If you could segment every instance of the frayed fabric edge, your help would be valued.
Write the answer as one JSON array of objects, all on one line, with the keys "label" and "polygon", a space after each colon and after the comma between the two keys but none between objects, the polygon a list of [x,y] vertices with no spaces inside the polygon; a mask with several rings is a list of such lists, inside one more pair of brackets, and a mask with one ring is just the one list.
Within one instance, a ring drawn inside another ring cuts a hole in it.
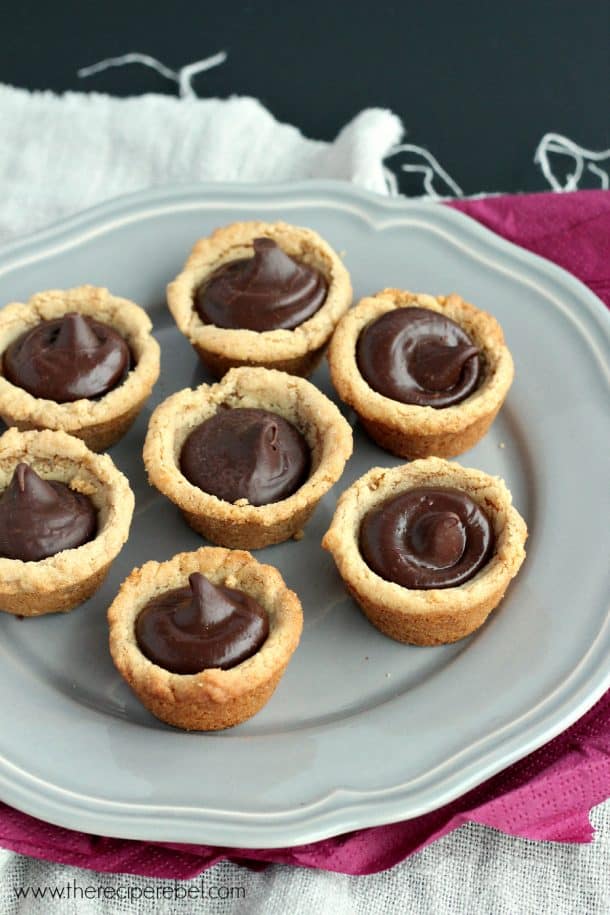
[{"label": "frayed fabric edge", "polygon": [[[534,153],[534,161],[539,167],[552,191],[561,192],[578,190],[580,182],[585,171],[597,176],[600,182],[600,189],[607,190],[610,185],[610,178],[607,170],[599,165],[610,158],[610,149],[598,151],[586,149],[569,138],[557,133],[549,132],[543,135]],[[486,196],[496,196],[503,192],[483,192],[473,195],[465,195],[457,182],[443,167],[432,153],[424,147],[411,143],[400,143],[389,150],[381,162],[388,196],[400,196],[399,173],[421,173],[424,193],[412,197],[419,200],[444,201],[456,199],[476,199]],[[188,64],[177,70],[173,70],[154,57],[138,52],[133,52],[100,61],[77,71],[78,78],[86,78],[110,68],[134,64],[139,64],[154,70],[177,84],[180,98],[198,98],[191,83],[194,76],[224,63],[228,57],[227,52],[221,51],[211,56]],[[572,157],[574,168],[567,176],[564,183],[555,175],[552,163],[552,156]],[[405,154],[412,160],[389,165],[388,160]]]}]

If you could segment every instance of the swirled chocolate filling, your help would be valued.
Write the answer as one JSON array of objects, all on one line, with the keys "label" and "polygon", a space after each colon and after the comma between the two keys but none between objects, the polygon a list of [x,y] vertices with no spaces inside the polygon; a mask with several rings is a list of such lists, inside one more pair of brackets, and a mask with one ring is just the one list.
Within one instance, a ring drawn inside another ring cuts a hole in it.
[{"label": "swirled chocolate filling", "polygon": [[200,286],[195,295],[195,306],[202,320],[221,328],[246,329],[260,332],[278,329],[292,329],[306,321],[322,306],[328,291],[328,283],[320,271],[287,255],[271,238],[257,238],[253,240],[254,256],[224,264]]},{"label": "swirled chocolate filling", "polygon": [[193,430],[184,443],[180,458],[180,466],[183,474],[192,484],[222,500],[232,503],[245,498],[251,505],[258,506],[280,501],[293,494],[307,478],[310,466],[310,450],[302,434],[284,418],[267,410],[254,408],[224,409],[220,410]]},{"label": "swirled chocolate filling", "polygon": [[103,396],[122,382],[130,369],[131,355],[128,344],[120,334],[108,325],[87,316],[75,312],[65,314],[60,318],[42,321],[10,344],[3,356],[3,371],[9,381],[33,395],[60,403],[72,402],[82,398],[93,399]]},{"label": "swirled chocolate filling", "polygon": [[143,607],[136,620],[136,637],[139,648],[149,660],[168,671],[178,674],[194,674],[210,668],[230,669],[258,652],[266,640],[269,632],[268,614],[258,602],[240,590],[215,585],[199,572],[189,575],[189,586],[170,590],[154,598]]},{"label": "swirled chocolate filling", "polygon": [[494,547],[494,534],[490,520],[481,507],[465,492],[451,488],[422,488],[408,490],[391,498],[368,512],[361,523],[359,540],[362,556],[369,567],[381,577],[410,589],[434,589],[456,587],[473,578],[491,557]]},{"label": "swirled chocolate filling", "polygon": [[58,481],[44,480],[27,463],[18,463],[10,483],[0,498],[0,556],[25,561],[37,561],[54,555],[64,550],[76,548],[92,540],[97,534],[97,512],[92,502],[87,496],[72,490],[65,484]]},{"label": "swirled chocolate filling", "polygon": [[387,312],[364,328],[357,343],[357,361],[360,372],[373,390],[391,399],[402,403],[439,408],[451,406],[465,400],[479,386],[481,374],[481,361],[479,351],[463,328],[450,319],[433,310],[417,307],[404,307]]}]

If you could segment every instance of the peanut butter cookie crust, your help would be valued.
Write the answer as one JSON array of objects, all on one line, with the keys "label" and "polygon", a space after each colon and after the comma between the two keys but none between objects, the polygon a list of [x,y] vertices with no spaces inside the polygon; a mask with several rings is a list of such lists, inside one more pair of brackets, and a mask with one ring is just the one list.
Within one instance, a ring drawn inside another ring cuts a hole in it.
[{"label": "peanut butter cookie crust", "polygon": [[145,404],[159,375],[160,367],[160,348],[151,333],[152,325],[146,312],[132,301],[112,295],[107,289],[87,285],[67,290],[50,290],[38,293],[26,303],[10,303],[0,310],[0,355],[16,339],[42,321],[52,320],[73,311],[108,324],[124,337],[136,362],[123,383],[96,400],[85,399],[64,403],[35,397],[0,374],[0,416],[6,424],[22,430],[35,429],[50,429],[63,431],[82,439],[92,450],[103,451],[120,439],[128,430]]},{"label": "peanut butter cookie crust", "polygon": [[6,488],[18,463],[27,462],[42,478],[63,482],[72,489],[89,497],[98,511],[98,532],[94,539],[77,548],[65,550],[51,557],[34,562],[28,562],[0,557],[0,610],[23,616],[36,616],[53,612],[71,610],[91,597],[103,581],[111,564],[128,538],[134,506],[134,497],[127,479],[116,467],[108,455],[98,455],[89,450],[82,441],[61,431],[36,431],[20,432],[12,427],[0,437],[0,491]]},{"label": "peanut butter cookie crust", "polygon": [[[352,451],[351,428],[334,404],[321,392],[306,380],[274,370],[242,367],[230,370],[218,384],[180,391],[171,396],[153,411],[144,447],[144,460],[150,482],[180,508],[190,526],[209,540],[229,547],[253,549],[284,541],[299,534],[319,501],[339,478]],[[308,479],[295,493],[282,501],[260,506],[251,505],[241,500],[235,503],[223,501],[191,484],[180,470],[180,456],[183,444],[193,429],[214,414],[221,406],[263,408],[278,414],[293,424],[304,436],[311,450],[311,471]]]},{"label": "peanut butter cookie crust", "polygon": [[[203,546],[195,552],[178,554],[165,563],[149,562],[132,572],[122,585],[108,612],[110,652],[117,669],[144,705],[159,719],[176,727],[191,730],[215,730],[233,726],[256,714],[272,696],[298,644],[302,629],[302,610],[297,595],[287,588],[280,574],[274,567],[258,563],[248,552]],[[269,636],[257,653],[229,670],[216,668],[189,675],[171,673],[149,661],[138,648],[135,631],[135,621],[142,607],[154,597],[173,588],[183,586],[192,572],[201,572],[214,584],[237,589],[251,596],[267,611],[269,618]]]},{"label": "peanut butter cookie crust", "polygon": [[[395,468],[373,468],[344,492],[340,498],[330,527],[321,544],[329,551],[346,586],[370,621],[383,633],[398,641],[419,645],[434,645],[452,642],[467,636],[480,626],[501,600],[511,580],[518,572],[525,557],[526,524],[512,504],[511,494],[502,479],[438,458],[428,458]],[[457,587],[426,590],[412,590],[384,579],[371,570],[362,557],[359,546],[360,525],[368,511],[388,498],[416,487],[451,487],[462,490],[484,509],[492,524],[495,537],[494,552],[487,564],[470,580]]]},{"label": "peanut butter cookie crust", "polygon": [[[514,374],[513,360],[505,342],[501,327],[491,315],[476,308],[456,295],[434,297],[395,289],[386,289],[373,296],[364,298],[340,321],[329,348],[328,357],[333,383],[341,399],[355,410],[363,426],[372,439],[383,448],[398,456],[411,459],[430,456],[453,457],[474,446],[486,433],[502,405],[512,382]],[[456,405],[439,409],[394,401],[373,390],[362,376],[357,365],[356,349],[360,334],[367,325],[389,311],[410,307],[427,308],[445,315],[461,326],[479,348],[483,365],[482,383],[467,399]]]},{"label": "peanut butter cookie crust", "polygon": [[[181,272],[167,288],[168,306],[180,331],[187,337],[204,363],[216,377],[221,377],[229,368],[241,366],[261,366],[304,376],[309,375],[316,367],[339,320],[352,303],[352,289],[348,272],[336,252],[313,230],[283,223],[254,221],[235,223],[218,229],[209,236],[196,242]],[[312,317],[291,330],[282,329],[262,332],[222,328],[203,322],[193,305],[196,289],[218,268],[229,262],[252,256],[252,241],[258,237],[270,237],[290,256],[319,270],[326,278],[328,290],[324,303]]]}]

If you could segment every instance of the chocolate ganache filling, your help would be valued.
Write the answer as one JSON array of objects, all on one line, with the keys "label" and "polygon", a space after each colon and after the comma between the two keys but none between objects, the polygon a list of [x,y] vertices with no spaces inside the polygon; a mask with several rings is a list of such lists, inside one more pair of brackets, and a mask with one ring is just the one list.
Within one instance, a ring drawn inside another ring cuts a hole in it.
[{"label": "chocolate ganache filling", "polygon": [[461,402],[477,388],[480,382],[481,362],[478,349],[467,334],[456,322],[433,310],[416,307],[406,307],[387,312],[364,328],[357,343],[357,362],[361,374],[373,389],[384,396],[403,403],[438,408],[447,407]]},{"label": "chocolate ganache filling", "polygon": [[310,451],[302,434],[284,418],[267,410],[255,408],[224,408],[195,428],[186,439],[181,452],[180,463],[182,473],[192,484],[222,500],[232,503],[245,498],[251,505],[258,506],[282,500],[293,494],[307,478],[310,466]]},{"label": "chocolate ganache filling", "polygon": [[471,579],[491,557],[494,546],[494,535],[490,520],[481,507],[465,492],[451,488],[422,488],[409,490],[387,500],[367,513],[362,522],[360,530],[360,547],[362,555],[369,567],[381,577],[410,589],[432,589],[456,587]]},{"label": "chocolate ganache filling", "polygon": [[214,585],[199,572],[189,575],[189,586],[171,590],[152,599],[140,612],[136,621],[136,637],[139,648],[149,660],[168,671],[177,674],[194,674],[210,668],[230,669],[250,657],[261,648],[269,633],[268,615],[257,601],[240,590]]},{"label": "chocolate ganache filling", "polygon": [[62,403],[72,402],[83,398],[93,399],[104,395],[123,381],[130,368],[131,356],[128,344],[122,336],[108,325],[79,313],[67,313],[60,318],[43,321],[11,343],[5,352],[3,362],[4,374],[9,381],[27,391],[34,396]]},{"label": "chocolate ganache filling", "polygon": [[26,463],[18,463],[10,483],[0,498],[0,556],[25,561],[37,561],[54,555],[64,550],[76,548],[92,540],[97,534],[97,512],[90,499],[86,496],[72,490],[65,484],[58,481],[44,480]]},{"label": "chocolate ganache filling", "polygon": [[291,329],[307,320],[322,306],[328,291],[327,281],[320,271],[289,256],[272,239],[262,237],[253,240],[254,256],[224,264],[200,286],[195,295],[196,308],[202,320],[222,328],[247,329],[260,332],[278,329]]}]

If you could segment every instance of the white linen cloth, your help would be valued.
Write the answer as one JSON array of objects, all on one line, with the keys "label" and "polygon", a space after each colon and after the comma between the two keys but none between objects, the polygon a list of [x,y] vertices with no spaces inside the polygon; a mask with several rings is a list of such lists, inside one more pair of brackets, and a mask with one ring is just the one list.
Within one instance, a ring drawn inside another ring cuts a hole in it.
[{"label": "white linen cloth", "polygon": [[[402,126],[396,115],[380,109],[364,110],[329,143],[305,139],[295,127],[279,123],[253,98],[231,98],[225,101],[146,95],[139,98],[118,99],[98,94],[69,93],[61,96],[0,86],[0,242],[34,231],[59,218],[113,196],[155,185],[208,180],[279,181],[316,177],[345,179],[382,194],[389,191],[382,159],[401,140]],[[280,915],[426,913],[517,915],[533,913],[606,913],[610,911],[610,805],[598,806],[592,818],[599,831],[592,846],[560,845],[513,839],[480,826],[467,825],[387,872],[362,878],[272,865],[261,873],[223,862],[183,886],[244,888],[246,897],[148,901],[143,888],[174,882],[95,873],[38,861],[0,850],[0,915],[99,915],[140,915],[151,911],[164,915],[199,912]],[[16,888],[75,885],[79,887],[96,886],[142,890],[142,901],[86,900],[17,898]]]},{"label": "white linen cloth", "polygon": [[363,111],[340,132],[332,144],[305,138],[294,126],[279,123],[255,98],[233,97],[226,100],[187,98],[178,99],[157,94],[121,99],[99,94],[31,92],[0,85],[0,242],[40,228],[68,214],[87,208],[102,200],[151,186],[206,181],[289,181],[312,177],[346,179],[375,192],[386,193],[383,159],[402,137],[402,122],[390,112],[376,108]]}]

